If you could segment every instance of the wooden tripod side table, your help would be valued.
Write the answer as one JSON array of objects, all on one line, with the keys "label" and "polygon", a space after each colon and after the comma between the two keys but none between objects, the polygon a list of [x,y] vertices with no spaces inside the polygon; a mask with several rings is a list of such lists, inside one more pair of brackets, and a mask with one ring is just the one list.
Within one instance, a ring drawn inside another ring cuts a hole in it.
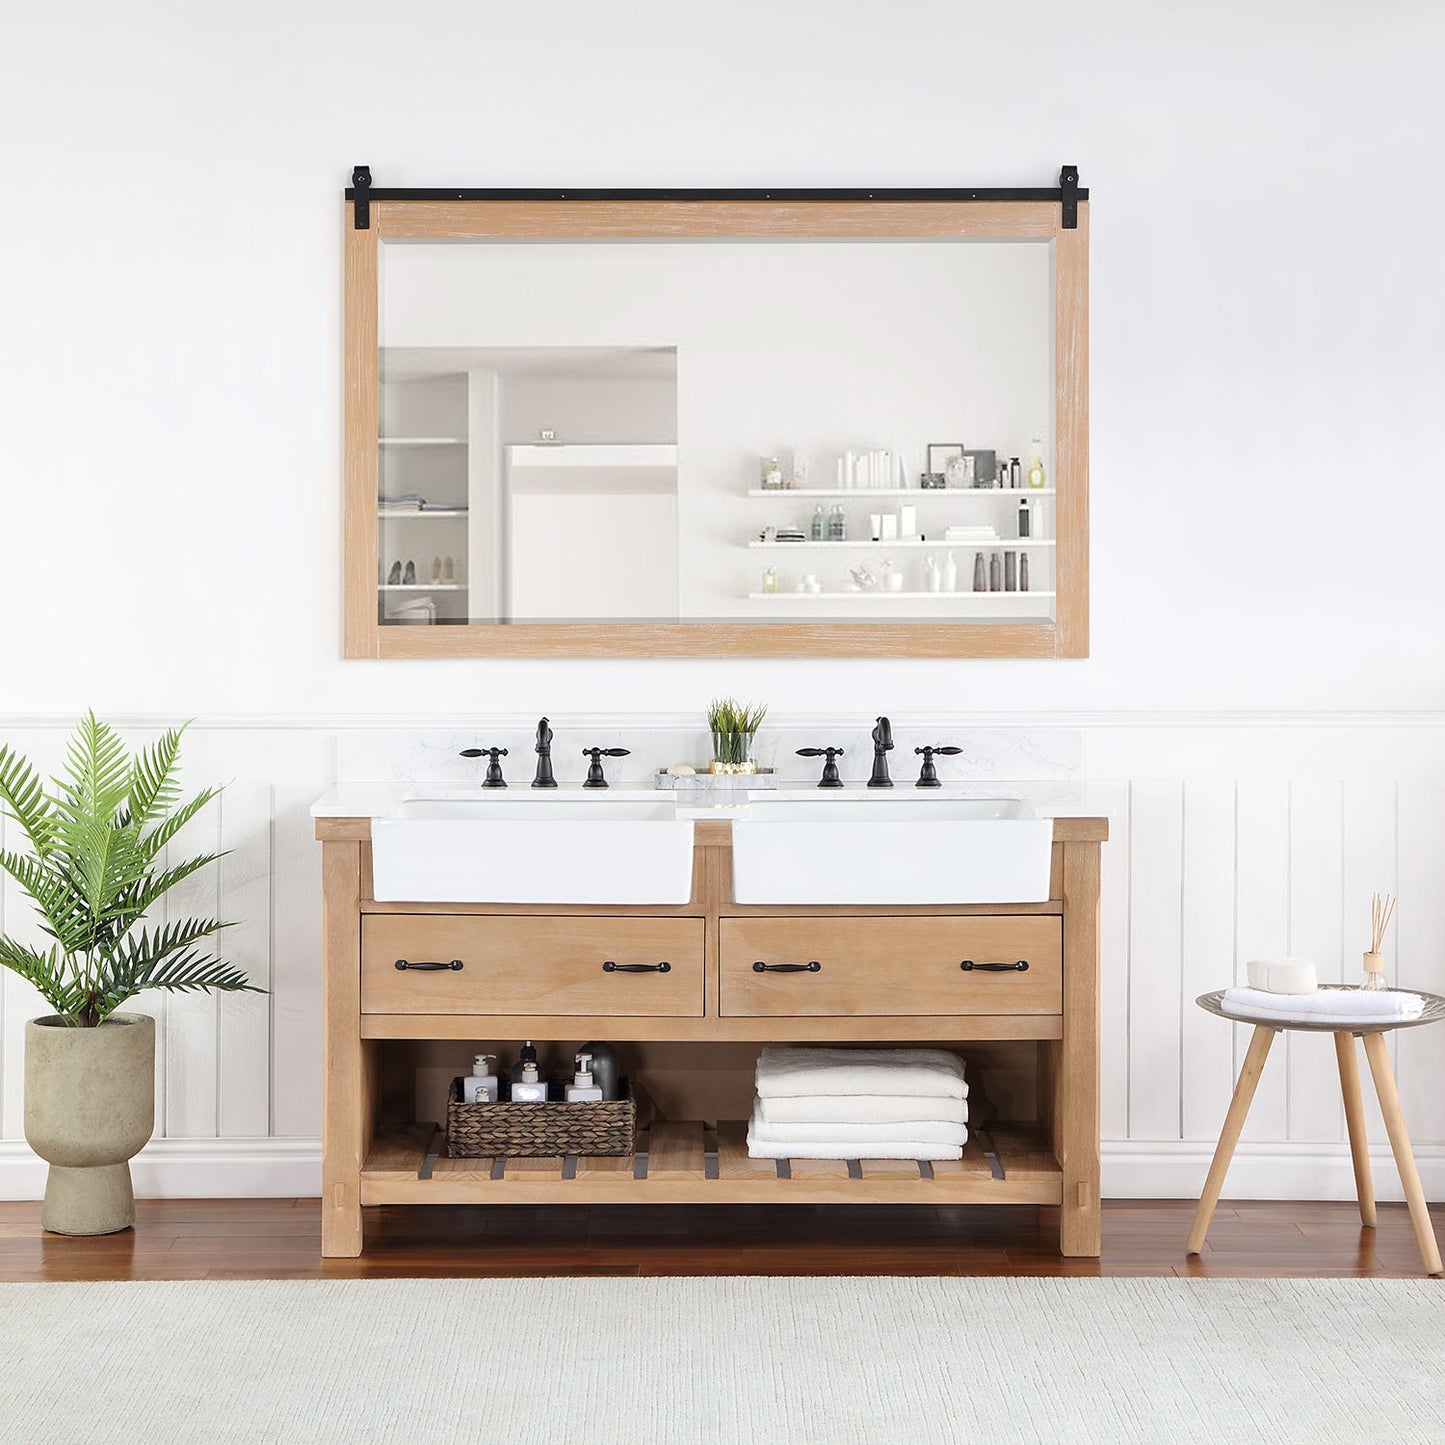
[{"label": "wooden tripod side table", "polygon": [[1409,1019],[1337,1023],[1322,1019],[1269,1019],[1225,1011],[1222,990],[1197,997],[1198,1006],[1224,1019],[1255,1025],[1188,1239],[1187,1253],[1200,1253],[1275,1033],[1286,1031],[1333,1033],[1362,1225],[1375,1227],[1376,1212],[1358,1067],[1352,1038],[1361,1038],[1401,1179],[1417,1241],[1429,1275],[1441,1275],[1442,1262],[1400,1104],[1383,1035],[1388,1031],[1445,1020],[1445,996],[1422,994],[1426,1004],[1421,1016]]}]

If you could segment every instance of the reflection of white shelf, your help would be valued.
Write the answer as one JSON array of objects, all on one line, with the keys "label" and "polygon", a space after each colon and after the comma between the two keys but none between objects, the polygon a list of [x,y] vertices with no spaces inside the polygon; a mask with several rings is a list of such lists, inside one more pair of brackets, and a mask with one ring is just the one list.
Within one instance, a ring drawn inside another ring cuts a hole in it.
[{"label": "reflection of white shelf", "polygon": [[817,541],[809,540],[792,542],[753,540],[746,544],[749,549],[760,550],[796,551],[817,549],[866,550],[884,550],[904,548],[928,548],[934,550],[973,550],[980,551],[1003,550],[1029,550],[1056,547],[1056,541],[1052,539],[1025,539],[1007,538],[959,540],[906,538],[880,541],[867,540],[853,541]]},{"label": "reflection of white shelf", "polygon": [[467,438],[461,437],[396,436],[398,437],[378,437],[379,446],[404,447],[430,447],[463,446],[467,445]]},{"label": "reflection of white shelf", "polygon": [[677,464],[677,448],[675,444],[539,444],[535,445],[512,445],[507,448],[512,465],[519,468],[577,468],[581,467],[634,468],[658,467],[675,468]]},{"label": "reflection of white shelf", "polygon": [[748,600],[805,602],[823,600],[876,601],[917,600],[986,602],[1053,598],[1056,594],[1052,591],[1030,591],[996,592],[936,592],[922,591],[886,592],[880,590],[864,591],[834,591],[812,592],[781,591],[774,593],[752,592],[747,594]]},{"label": "reflection of white shelf", "polygon": [[387,509],[383,508],[378,511],[379,518],[386,520],[417,517],[436,518],[465,518],[469,516],[469,509],[461,508],[452,509],[430,508],[422,510],[398,509]]},{"label": "reflection of white shelf", "polygon": [[746,495],[750,497],[790,498],[830,498],[844,500],[866,500],[874,498],[946,499],[971,498],[1007,498],[1055,495],[1055,488],[1048,487],[1040,489],[1019,488],[863,489],[844,490],[830,489],[750,489]]},{"label": "reflection of white shelf", "polygon": [[467,590],[467,583],[446,583],[424,584],[417,584],[378,584],[378,590],[382,592],[424,592],[457,591]]}]

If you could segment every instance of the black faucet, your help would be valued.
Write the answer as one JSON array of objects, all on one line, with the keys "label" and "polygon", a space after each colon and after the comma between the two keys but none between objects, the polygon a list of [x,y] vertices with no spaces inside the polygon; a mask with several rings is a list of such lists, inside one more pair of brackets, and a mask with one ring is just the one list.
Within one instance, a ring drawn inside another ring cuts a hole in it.
[{"label": "black faucet", "polygon": [[551,744],[553,737],[548,718],[543,716],[537,725],[535,751],[538,759],[534,778],[531,785],[534,788],[556,788],[558,784],[553,773],[551,761]]},{"label": "black faucet", "polygon": [[582,749],[583,756],[590,757],[591,761],[583,787],[588,789],[605,788],[609,786],[604,774],[601,762],[601,757],[622,757],[630,755],[630,750],[625,748],[607,748],[596,747]]},{"label": "black faucet", "polygon": [[843,755],[843,748],[828,747],[822,748],[810,747],[797,749],[797,755],[803,757],[816,757],[825,756],[826,760],[820,781],[817,785],[820,788],[842,788],[844,785],[840,777],[835,758]]},{"label": "black faucet", "polygon": [[920,788],[934,788],[942,786],[933,761],[935,755],[944,756],[956,756],[963,750],[955,745],[932,747],[928,746],[915,748],[915,754],[923,757],[919,779],[915,785]]},{"label": "black faucet", "polygon": [[892,788],[894,784],[889,775],[887,754],[894,746],[890,720],[885,716],[880,716],[872,733],[872,739],[874,746],[874,756],[872,773],[867,786],[871,788]]},{"label": "black faucet", "polygon": [[489,748],[474,748],[463,750],[459,755],[468,758],[487,756],[489,760],[485,778],[481,786],[488,789],[503,788],[508,786],[503,776],[499,758],[508,755],[508,749],[497,747]]}]

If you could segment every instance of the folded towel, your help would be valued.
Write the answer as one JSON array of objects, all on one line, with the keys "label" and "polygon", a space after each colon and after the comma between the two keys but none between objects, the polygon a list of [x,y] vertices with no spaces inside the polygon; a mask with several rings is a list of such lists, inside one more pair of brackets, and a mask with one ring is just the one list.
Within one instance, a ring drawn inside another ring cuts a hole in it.
[{"label": "folded towel", "polygon": [[1355,988],[1324,988],[1308,994],[1282,994],[1244,987],[1233,987],[1224,992],[1223,1007],[1229,1011],[1265,1015],[1271,1018],[1295,1018],[1326,1022],[1334,1020],[1348,1021],[1417,1018],[1423,1013],[1424,1001],[1418,994],[1393,990],[1366,990]]},{"label": "folded towel", "polygon": [[967,1120],[967,1099],[905,1095],[831,1096],[801,1095],[758,1099],[755,1116],[764,1124],[826,1124],[830,1123],[889,1124],[926,1121],[947,1124],[964,1124]]},{"label": "folded towel", "polygon": [[[901,1140],[923,1143],[961,1146],[967,1141],[968,1132],[965,1124],[920,1120],[889,1123],[768,1123],[761,1119],[756,1106],[749,1127],[749,1137],[762,1143],[783,1145],[830,1144],[854,1151],[876,1144],[891,1144]],[[863,1157],[854,1152],[842,1157]]]},{"label": "folded towel", "polygon": [[914,1095],[961,1098],[966,1095],[961,1058],[945,1050],[899,1049],[837,1049],[804,1047],[796,1048],[766,1048],[761,1052],[756,1071],[756,1093],[763,1098],[809,1095]]},{"label": "folded towel", "polygon": [[748,1135],[749,1157],[770,1159],[807,1158],[840,1160],[859,1159],[958,1160],[962,1158],[962,1146],[921,1141],[899,1140],[866,1144],[833,1140],[813,1143],[774,1143],[756,1137],[754,1127],[750,1124]]}]

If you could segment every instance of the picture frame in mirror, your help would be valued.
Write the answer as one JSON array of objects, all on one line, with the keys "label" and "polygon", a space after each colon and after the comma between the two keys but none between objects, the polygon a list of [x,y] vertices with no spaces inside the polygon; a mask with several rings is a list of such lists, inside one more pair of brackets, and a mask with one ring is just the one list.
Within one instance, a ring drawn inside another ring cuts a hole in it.
[{"label": "picture frame in mirror", "polygon": [[972,479],[963,484],[981,489],[994,489],[999,485],[998,478],[997,453],[991,449],[979,449],[964,452],[966,464],[971,463]]},{"label": "picture frame in mirror", "polygon": [[943,489],[950,484],[948,474],[951,467],[956,469],[962,464],[966,449],[962,443],[927,444],[925,470],[919,479],[922,489]]}]

